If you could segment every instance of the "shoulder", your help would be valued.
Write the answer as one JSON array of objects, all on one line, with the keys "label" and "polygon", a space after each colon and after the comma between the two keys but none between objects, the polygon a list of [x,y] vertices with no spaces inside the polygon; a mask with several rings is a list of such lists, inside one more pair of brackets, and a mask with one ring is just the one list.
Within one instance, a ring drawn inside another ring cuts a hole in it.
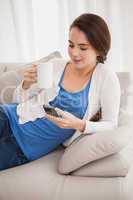
[{"label": "shoulder", "polygon": [[97,72],[100,74],[115,74],[115,72],[110,68],[108,66],[102,65],[99,64],[96,68]]},{"label": "shoulder", "polygon": [[109,80],[107,81],[111,80],[114,81],[112,80],[119,81],[117,74],[117,73],[107,66],[101,65],[100,65],[96,67],[96,74],[106,81]]},{"label": "shoulder", "polygon": [[103,90],[105,90],[103,89],[108,90],[109,88],[110,92],[114,92],[117,91],[117,93],[120,93],[120,84],[119,79],[116,72],[106,66],[100,66],[99,70],[99,74],[101,75],[102,88]]},{"label": "shoulder", "polygon": [[101,65],[97,65],[97,66],[93,74],[92,81],[93,85],[95,85],[97,89],[98,87],[100,92],[102,89],[102,91],[110,89],[111,91],[114,90],[113,87],[114,89],[115,87],[115,90],[120,91],[120,83],[117,75],[116,72],[115,72],[107,66]]}]

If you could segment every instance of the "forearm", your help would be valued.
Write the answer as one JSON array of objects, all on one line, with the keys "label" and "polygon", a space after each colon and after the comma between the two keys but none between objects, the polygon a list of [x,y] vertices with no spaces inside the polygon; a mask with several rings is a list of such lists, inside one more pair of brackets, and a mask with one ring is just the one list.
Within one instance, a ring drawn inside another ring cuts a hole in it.
[{"label": "forearm", "polygon": [[114,129],[116,126],[117,128],[117,121],[116,123],[111,121],[102,121],[94,122],[87,120],[86,121],[85,125],[86,123],[85,128],[83,132],[84,133],[93,133],[103,131]]},{"label": "forearm", "polygon": [[35,83],[32,87],[28,87],[26,90],[26,85],[23,89],[22,84],[23,86],[23,80],[19,86],[18,84],[18,86],[15,90],[13,94],[13,99],[12,101],[16,103],[19,103],[24,102],[31,98],[32,96],[36,95],[39,91],[40,90]]}]

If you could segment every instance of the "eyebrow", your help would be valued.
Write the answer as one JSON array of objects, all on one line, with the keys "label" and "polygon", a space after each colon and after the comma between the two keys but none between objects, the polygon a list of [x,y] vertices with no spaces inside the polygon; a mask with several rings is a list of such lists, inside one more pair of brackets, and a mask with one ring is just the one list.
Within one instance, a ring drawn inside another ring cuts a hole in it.
[{"label": "eyebrow", "polygon": [[[77,45],[88,46],[90,45],[87,43],[80,43]],[[73,44],[74,43],[70,40],[67,41]]]}]

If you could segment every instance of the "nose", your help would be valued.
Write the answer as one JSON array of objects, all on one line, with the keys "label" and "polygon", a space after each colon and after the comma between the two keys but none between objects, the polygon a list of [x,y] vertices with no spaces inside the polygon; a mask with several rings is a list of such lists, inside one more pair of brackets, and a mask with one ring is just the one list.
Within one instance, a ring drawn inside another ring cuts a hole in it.
[{"label": "nose", "polygon": [[80,54],[80,52],[78,48],[76,47],[74,47],[71,52],[72,52],[72,56],[74,57],[78,57]]}]

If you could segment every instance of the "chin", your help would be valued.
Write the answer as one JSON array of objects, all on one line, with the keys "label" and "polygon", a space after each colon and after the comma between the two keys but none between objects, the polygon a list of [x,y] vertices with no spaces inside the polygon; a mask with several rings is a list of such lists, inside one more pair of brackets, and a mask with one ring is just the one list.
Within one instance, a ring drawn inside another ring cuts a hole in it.
[{"label": "chin", "polygon": [[82,64],[84,63],[78,62],[72,61],[72,62],[77,69],[82,69],[86,67]]},{"label": "chin", "polygon": [[78,69],[84,69],[86,67],[82,65],[76,65],[74,66]]}]

